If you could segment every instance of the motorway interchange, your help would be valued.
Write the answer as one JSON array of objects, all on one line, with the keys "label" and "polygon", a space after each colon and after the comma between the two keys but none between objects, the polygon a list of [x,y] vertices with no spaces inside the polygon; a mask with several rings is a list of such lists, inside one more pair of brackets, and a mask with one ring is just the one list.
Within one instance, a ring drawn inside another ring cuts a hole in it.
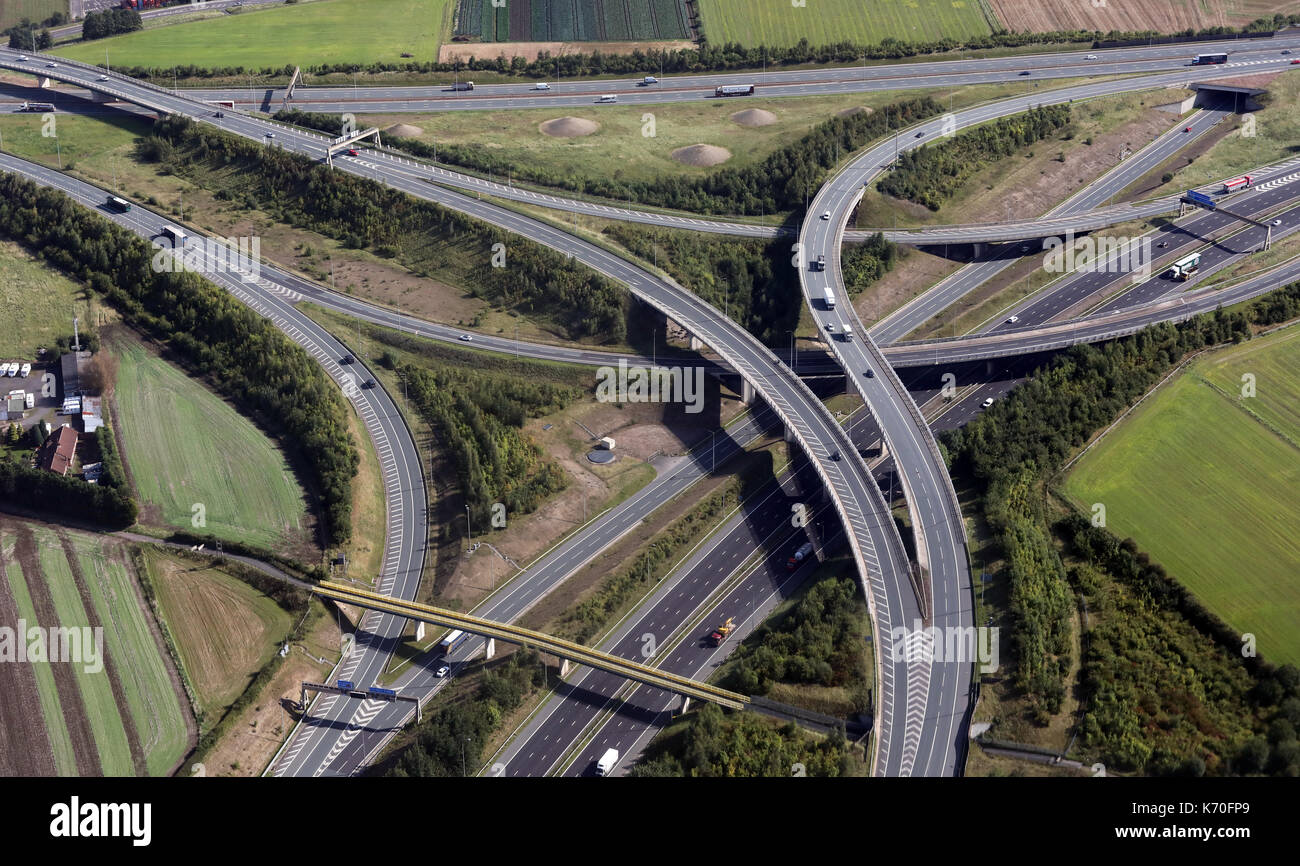
[{"label": "motorway interchange", "polygon": [[[994,101],[900,132],[858,154],[817,191],[796,236],[805,302],[820,330],[841,335],[851,326],[859,340],[828,339],[829,353],[782,358],[686,291],[575,236],[480,196],[671,227],[763,237],[775,229],[579,201],[473,177],[379,150],[336,158],[336,167],[532,238],[613,278],[708,346],[718,374],[740,379],[756,396],[753,409],[706,449],[659,464],[657,480],[541,557],[474,610],[481,618],[512,622],[636,523],[764,432],[784,429],[805,455],[797,467],[735,514],[601,645],[610,653],[633,657],[645,629],[680,637],[726,613],[738,618],[742,639],[803,576],[783,566],[803,537],[784,520],[793,502],[824,489],[813,540],[820,550],[848,549],[873,616],[878,670],[872,768],[876,775],[960,775],[974,693],[971,664],[889,661],[892,626],[917,620],[964,629],[976,624],[965,524],[931,430],[959,425],[1025,375],[1043,351],[1108,338],[1252,297],[1295,279],[1300,269],[1289,264],[1225,287],[1171,287],[1160,267],[1132,286],[1124,273],[1072,273],[963,338],[902,342],[919,324],[1015,263],[1023,252],[1024,226],[954,226],[939,242],[1009,241],[984,261],[967,265],[890,316],[865,328],[848,305],[826,306],[825,291],[847,298],[840,272],[840,248],[865,234],[845,230],[865,186],[887,169],[897,152],[937,137],[942,122],[957,130],[1039,105],[1077,101],[1223,75],[1223,70],[1188,70],[1185,47],[1152,46],[1101,52],[1086,62],[1077,53],[812,71],[673,77],[651,92],[623,82],[567,83],[539,96],[504,84],[430,97],[427,88],[300,88],[293,105],[315,111],[475,110],[589,104],[594,93],[618,92],[622,101],[646,104],[698,99],[720,84],[756,82],[774,96],[832,93],[1011,80],[1027,69],[1041,79],[1130,75]],[[359,368],[345,369],[343,346],[293,305],[303,298],[349,316],[437,340],[459,340],[462,332],[332,291],[303,278],[266,265],[255,282],[210,273],[212,279],[274,323],[317,358],[353,402],[380,455],[388,497],[388,529],[379,590],[397,598],[414,599],[425,566],[425,481],[410,433],[383,388],[355,388]],[[588,668],[565,681],[483,770],[486,775],[586,775],[607,747],[634,757],[669,715],[674,696]],[[355,775],[415,713],[408,705],[318,697],[268,770],[269,776]],[[216,118],[205,101],[225,98],[251,109],[279,101],[273,92],[174,92],[62,60],[36,73],[149,111],[185,114],[233,133],[323,159],[331,144],[325,137],[234,110]],[[1110,197],[1232,113],[1214,105],[1197,112],[1047,215],[1053,230],[1085,230],[1131,218],[1132,209],[1105,207]],[[1201,249],[1203,280],[1260,247],[1265,230],[1255,225],[1238,231],[1224,214],[1195,212],[1154,232],[1161,262]],[[371,611],[361,623],[357,648],[337,670],[339,680],[376,682],[406,623],[401,617]],[[1273,240],[1297,229],[1295,165],[1287,162],[1258,171],[1273,186],[1234,198],[1234,211],[1275,220]],[[717,648],[694,646],[689,637],[667,642],[652,663],[695,678],[707,677],[737,641]],[[841,370],[866,407],[845,428],[799,374]],[[89,183],[1,154],[0,170],[19,173],[101,210],[105,193]],[[594,366],[610,363],[610,354],[484,336],[475,348]],[[921,583],[910,578],[912,564],[881,490],[884,479],[896,486],[910,513]],[[1300,39],[1234,46],[1228,68],[1287,65],[1277,52]],[[430,665],[411,665],[393,688],[428,699],[448,684]],[[129,214],[104,214],[147,238],[170,221],[139,206]],[[956,370],[966,391],[937,415],[935,376]],[[0,65],[16,72],[53,61],[0,50]],[[452,654],[451,675],[484,649],[473,639]],[[884,444],[888,458],[870,463],[862,456],[873,442]],[[826,256],[825,272],[810,268],[818,255]]]}]

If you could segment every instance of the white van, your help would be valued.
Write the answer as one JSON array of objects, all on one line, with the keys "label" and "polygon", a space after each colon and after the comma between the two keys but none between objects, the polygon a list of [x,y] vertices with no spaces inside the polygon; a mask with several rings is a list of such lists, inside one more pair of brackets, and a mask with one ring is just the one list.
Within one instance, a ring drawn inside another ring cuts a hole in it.
[{"label": "white van", "polygon": [[540,83],[536,83],[532,89],[536,91],[549,91],[551,86],[547,83]]},{"label": "white van", "polygon": [[597,101],[600,103],[616,103],[618,99],[617,95],[611,94],[606,94],[599,97]]},{"label": "white van", "polygon": [[611,748],[606,750],[596,765],[596,774],[599,776],[608,776],[617,765],[619,758],[619,752],[615,749]]}]

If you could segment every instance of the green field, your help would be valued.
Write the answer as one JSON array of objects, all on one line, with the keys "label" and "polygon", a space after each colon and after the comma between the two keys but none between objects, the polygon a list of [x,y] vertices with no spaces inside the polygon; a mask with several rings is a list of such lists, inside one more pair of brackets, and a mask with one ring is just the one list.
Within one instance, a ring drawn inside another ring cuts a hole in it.
[{"label": "green field", "polygon": [[68,0],[0,0],[0,30],[6,29],[26,19],[36,23],[46,20],[56,12],[61,12],[67,15],[69,8]]},{"label": "green field", "polygon": [[[80,116],[56,111],[54,118],[53,135],[45,135],[50,130],[40,113],[0,113],[0,129],[5,151],[50,167],[68,169],[87,159],[108,158],[108,154],[132,143],[147,132],[152,121],[129,115]],[[113,163],[105,168],[112,175]]]},{"label": "green field", "polygon": [[683,39],[688,37],[687,16],[684,0],[511,0],[508,4],[493,0],[458,0],[455,33],[477,36],[482,41],[609,41]]},{"label": "green field", "polygon": [[906,42],[925,42],[948,38],[956,39],[987,34],[992,31],[981,9],[981,0],[872,0],[869,11],[862,0],[807,0],[801,7],[782,0],[698,0],[704,35],[714,46],[733,41],[745,46],[793,46],[801,39],[807,39],[811,45],[818,46],[847,41],[862,44],[875,44],[887,37]]},{"label": "green field", "polygon": [[[106,668],[96,673],[88,673],[83,664],[72,664],[73,669],[97,749],[104,776],[134,776],[135,771],[122,717],[115,699]],[[91,624],[58,537],[46,530],[36,530],[41,571],[44,575],[62,626],[79,628]],[[126,652],[110,644],[106,630],[103,651],[116,662],[126,656]]]},{"label": "green field", "polygon": [[[40,704],[46,732],[50,742],[57,772],[61,776],[78,776],[76,759],[60,702],[54,675],[49,665],[36,664],[31,666],[35,676]],[[0,534],[0,552],[8,561],[5,569],[7,581],[19,616],[32,624],[40,623],[20,565],[12,557],[14,537]]]},{"label": "green field", "polygon": [[[141,522],[171,526],[279,550],[294,549],[310,541],[305,497],[278,447],[230,405],[133,340],[119,339],[111,347],[120,364],[117,386],[118,425],[130,470],[142,504]],[[196,504],[202,504],[206,526],[193,525]]]},{"label": "green field", "polygon": [[36,361],[36,348],[52,346],[57,337],[72,334],[72,317],[79,316],[84,323],[94,320],[90,312],[93,302],[86,291],[59,273],[41,263],[16,244],[4,240],[0,245],[0,309],[4,310],[4,327],[0,329],[0,358]]},{"label": "green field", "polygon": [[250,7],[240,14],[209,20],[188,22],[60,48],[55,53],[72,59],[103,65],[106,50],[113,67],[143,66],[164,70],[176,66],[270,68],[336,63],[404,62],[403,53],[410,53],[415,61],[434,61],[447,24],[450,0],[365,0],[364,9],[352,0],[319,0],[309,3],[255,10]]},{"label": "green field", "polygon": [[[650,181],[669,175],[699,176],[759,163],[774,151],[791,144],[839,112],[865,106],[875,109],[920,95],[923,91],[883,91],[829,96],[773,98],[759,96],[742,100],[714,100],[653,106],[653,128],[644,106],[579,107],[501,111],[358,115],[358,123],[386,128],[399,123],[416,126],[422,133],[413,137],[440,148],[445,144],[472,145],[485,148],[498,159],[516,165],[540,165],[573,178],[589,177]],[[955,88],[951,91],[931,91],[932,96],[955,109],[1013,92],[1016,85],[997,84]],[[671,154],[677,148],[700,143],[726,147],[733,157],[715,167],[695,167],[678,162]],[[552,137],[539,130],[543,122],[567,116],[595,121],[601,128],[592,134],[573,138]],[[768,111],[776,120],[764,126],[743,126],[732,120],[731,115],[750,110]]]},{"label": "green field", "polygon": [[[1300,663],[1300,575],[1295,568],[1300,559],[1300,356],[1300,329],[1292,328],[1200,360],[1158,392],[1081,459],[1066,481],[1066,493],[1087,512],[1094,503],[1105,503],[1109,528],[1120,537],[1129,536],[1232,627],[1256,636],[1260,654],[1274,663]],[[1242,398],[1243,374],[1255,375],[1256,396]]]},{"label": "green field", "polygon": [[73,546],[104,631],[105,648],[114,658],[132,719],[143,750],[149,775],[166,775],[185,754],[189,746],[183,711],[134,585],[134,579],[121,559],[107,553],[95,538],[73,535]]}]

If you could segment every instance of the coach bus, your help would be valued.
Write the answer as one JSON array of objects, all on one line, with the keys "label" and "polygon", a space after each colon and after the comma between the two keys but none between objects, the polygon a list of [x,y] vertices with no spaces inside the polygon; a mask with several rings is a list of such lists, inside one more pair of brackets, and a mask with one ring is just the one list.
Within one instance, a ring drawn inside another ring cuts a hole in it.
[{"label": "coach bus", "polygon": [[132,209],[130,203],[120,197],[112,196],[108,196],[106,202],[107,206],[112,209],[122,212],[128,212]]}]

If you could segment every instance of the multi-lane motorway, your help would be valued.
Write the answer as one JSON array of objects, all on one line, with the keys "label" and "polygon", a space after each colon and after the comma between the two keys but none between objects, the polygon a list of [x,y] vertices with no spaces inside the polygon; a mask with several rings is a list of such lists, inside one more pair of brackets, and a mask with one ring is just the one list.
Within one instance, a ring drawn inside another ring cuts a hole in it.
[{"label": "multi-lane motorway", "polygon": [[[421,175],[428,169],[384,158],[342,161],[346,169],[507,227],[567,253],[628,284],[640,297],[678,321],[711,346],[768,400],[813,460],[813,469],[828,488],[849,532],[849,546],[853,551],[875,616],[878,636],[888,633],[891,623],[909,624],[908,613],[920,618],[921,608],[908,585],[900,541],[872,480],[839,428],[787,368],[717,313],[678,289],[610,255],[540,223],[433,186]],[[909,502],[928,513],[929,524],[919,523],[937,617],[952,615],[961,623],[962,596],[969,605],[969,573],[963,585],[964,535],[943,488],[946,477],[931,471],[936,452],[905,391],[869,341],[833,345],[853,380],[881,421],[904,476],[911,482]],[[950,683],[941,669],[938,681],[901,666],[883,665],[878,674],[882,696],[877,771],[884,773],[950,773],[956,770],[954,742],[960,737],[962,707],[942,696],[962,690],[959,676]],[[99,70],[65,62],[36,72],[53,75],[160,110],[186,114],[211,121],[207,109],[163,90],[120,79],[94,81]],[[321,137],[288,131],[278,133],[275,144],[319,156],[325,151]],[[268,128],[264,123],[232,113],[221,127],[258,140]],[[851,203],[860,186],[835,191],[833,183],[818,197],[834,203],[836,216],[848,217],[843,203]],[[313,772],[325,772],[360,735],[344,743],[336,737]],[[806,224],[804,231],[805,251],[828,240]],[[912,723],[906,711],[928,705],[928,724]],[[853,372],[867,359],[883,373],[879,376]],[[294,753],[309,755],[300,769],[309,770],[319,750],[313,746]],[[15,52],[0,52],[0,65],[18,68]],[[338,725],[346,731],[361,730],[357,714]],[[377,641],[375,659],[384,654],[383,640]],[[889,657],[888,646],[878,646],[878,656]],[[829,93],[846,84],[842,81],[828,85]],[[961,122],[976,122],[977,110]],[[828,221],[841,229],[844,219]],[[1268,46],[1273,54],[1283,42]],[[1247,63],[1277,62],[1266,58]],[[834,256],[838,271],[838,241]],[[809,299],[820,297],[810,288]]]}]

